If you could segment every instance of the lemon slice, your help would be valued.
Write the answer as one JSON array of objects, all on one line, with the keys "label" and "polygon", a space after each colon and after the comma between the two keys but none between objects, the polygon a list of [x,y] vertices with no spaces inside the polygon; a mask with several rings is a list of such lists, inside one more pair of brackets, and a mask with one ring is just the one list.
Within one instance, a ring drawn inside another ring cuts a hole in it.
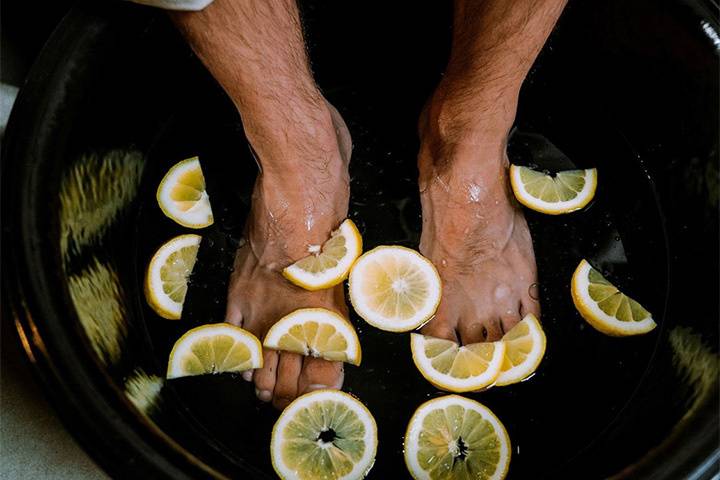
[{"label": "lemon slice", "polygon": [[500,373],[506,349],[506,345],[502,342],[488,342],[478,343],[461,346],[452,341],[413,333],[411,337],[411,349],[414,363],[422,375],[432,384],[438,388],[454,392],[466,392],[479,390],[493,384]]},{"label": "lemon slice", "polygon": [[145,277],[145,294],[148,304],[162,317],[168,319],[180,319],[184,301],[187,291],[187,281],[192,271],[201,240],[201,236],[193,234],[187,234],[175,237],[160,247],[151,260]]},{"label": "lemon slice", "polygon": [[346,219],[331,235],[330,239],[321,246],[310,246],[310,255],[285,268],[282,273],[284,277],[293,283],[307,290],[314,291],[329,288],[338,284],[345,280],[351,267],[362,251],[362,238],[356,226],[352,220]]},{"label": "lemon slice", "polygon": [[437,271],[430,261],[414,250],[399,246],[380,246],[362,255],[351,269],[349,280],[349,294],[352,305],[359,316],[372,325],[385,331],[400,332],[412,330],[427,322],[435,313],[441,297],[441,282]]},{"label": "lemon slice", "polygon": [[357,366],[361,361],[361,347],[356,333],[352,325],[340,315],[332,311],[322,308],[306,308],[296,310],[282,318],[270,328],[265,337],[263,346],[270,349],[287,351],[309,356],[318,357],[333,361],[340,361],[350,363]]},{"label": "lemon slice", "polygon": [[572,276],[571,291],[574,304],[581,315],[591,326],[603,333],[613,336],[627,336],[647,333],[657,326],[652,318],[651,314],[636,301],[625,295],[609,282],[586,261],[582,260]]},{"label": "lemon slice", "polygon": [[252,369],[261,368],[263,364],[262,349],[259,341],[254,335],[240,328],[227,323],[219,323],[199,326],[188,331],[176,342],[170,354],[167,373],[168,379],[190,376],[228,372],[240,372]]},{"label": "lemon slice", "polygon": [[539,365],[544,355],[546,347],[546,336],[537,318],[532,314],[528,314],[516,325],[505,334],[501,340],[506,346],[505,354],[500,374],[495,381],[496,386],[508,385],[522,381],[535,372]]},{"label": "lemon slice", "polygon": [[406,466],[415,480],[499,480],[505,478],[510,464],[511,448],[509,437],[502,423],[487,407],[475,401],[455,395],[448,395],[425,402],[417,409],[410,420],[405,437],[404,446],[404,454]]},{"label": "lemon slice", "polygon": [[573,212],[584,207],[593,199],[597,185],[597,170],[595,169],[561,171],[554,175],[550,175],[521,166],[511,165],[510,170],[510,178],[513,191],[518,201],[530,209],[547,214],[555,215]]},{"label": "lemon slice", "polygon": [[346,393],[334,390],[317,390],[297,398],[282,413],[273,428],[271,442],[271,455],[273,467],[281,479],[290,480],[354,480],[363,478],[370,470],[374,461],[378,444],[376,423],[368,409],[358,400]]},{"label": "lemon slice", "polygon": [[196,229],[203,228],[213,224],[213,215],[208,195],[205,188],[205,181],[198,157],[194,157],[182,161],[173,166],[166,174],[158,187],[156,197],[159,206],[165,215],[184,227]]}]

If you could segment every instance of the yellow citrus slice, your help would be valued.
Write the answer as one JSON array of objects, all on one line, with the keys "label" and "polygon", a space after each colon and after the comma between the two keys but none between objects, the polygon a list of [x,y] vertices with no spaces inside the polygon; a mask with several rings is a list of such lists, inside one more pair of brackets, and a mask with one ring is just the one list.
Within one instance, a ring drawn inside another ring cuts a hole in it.
[{"label": "yellow citrus slice", "polygon": [[586,261],[582,260],[573,275],[571,285],[571,292],[574,304],[581,315],[591,326],[603,333],[613,336],[624,336],[642,334],[652,331],[656,326],[651,314],[636,301],[621,292]]},{"label": "yellow citrus slice", "polygon": [[478,343],[461,346],[452,341],[413,333],[411,337],[411,349],[414,363],[422,375],[432,384],[440,389],[455,392],[465,392],[476,391],[492,385],[499,376],[505,354],[506,346],[503,342],[488,342]]},{"label": "yellow citrus slice", "polygon": [[595,168],[583,170],[571,170],[558,172],[554,175],[550,175],[525,167],[510,165],[510,178],[513,191],[518,201],[522,204],[531,209],[542,213],[554,215],[569,213],[583,208],[593,199],[597,185],[597,172]]},{"label": "yellow citrus slice", "polygon": [[252,369],[261,368],[263,364],[262,350],[259,340],[253,335],[245,330],[227,323],[218,323],[199,326],[188,331],[176,342],[170,354],[167,373],[168,379],[190,376],[228,372],[240,372]]},{"label": "yellow citrus slice", "polygon": [[145,294],[148,304],[162,317],[168,319],[180,319],[187,290],[187,281],[193,269],[201,240],[200,235],[190,234],[175,237],[161,246],[151,260],[146,273],[145,284]]},{"label": "yellow citrus slice", "polygon": [[273,428],[271,442],[271,455],[273,467],[280,478],[286,480],[355,480],[363,478],[370,470],[374,462],[378,443],[376,422],[370,412],[360,401],[348,394],[337,390],[318,390],[298,397],[282,413]]},{"label": "yellow citrus slice", "polygon": [[329,288],[338,284],[345,280],[351,267],[362,251],[362,238],[356,226],[352,220],[346,219],[322,246],[314,245],[309,248],[310,255],[299,260],[283,270],[283,276],[293,283],[307,290],[314,291]]},{"label": "yellow citrus slice", "polygon": [[352,325],[340,315],[332,311],[322,308],[306,308],[296,310],[285,316],[272,326],[265,336],[263,346],[267,348],[297,353],[307,356],[318,357],[333,361],[340,361],[350,363],[357,366],[361,361],[361,347],[356,333]]},{"label": "yellow citrus slice", "polygon": [[205,186],[205,181],[198,157],[194,157],[182,161],[173,166],[166,174],[158,187],[156,196],[158,204],[165,215],[179,224],[188,228],[198,229],[212,225],[214,220],[210,202]]},{"label": "yellow citrus slice", "polygon": [[505,354],[500,374],[495,381],[495,386],[502,386],[520,382],[533,374],[538,367],[544,355],[546,347],[546,336],[537,318],[532,314],[528,314],[516,325],[507,332],[501,340],[506,346]]},{"label": "yellow citrus slice", "polygon": [[505,428],[498,418],[485,406],[475,401],[456,395],[448,395],[427,401],[416,410],[409,423],[404,442],[404,455],[406,465],[414,480],[500,480],[506,477],[511,459],[511,446],[509,437]]},{"label": "yellow citrus slice", "polygon": [[430,261],[414,250],[399,246],[380,246],[362,255],[351,269],[349,280],[349,294],[351,302],[357,314],[370,324],[382,330],[397,332],[413,330],[430,320],[437,309],[441,295],[441,281],[437,271]]}]

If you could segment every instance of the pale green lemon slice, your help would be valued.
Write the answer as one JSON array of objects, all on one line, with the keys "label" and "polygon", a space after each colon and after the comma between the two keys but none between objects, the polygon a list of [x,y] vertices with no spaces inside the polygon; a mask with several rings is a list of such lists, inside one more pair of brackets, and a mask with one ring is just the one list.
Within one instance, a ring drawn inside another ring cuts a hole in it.
[{"label": "pale green lemon slice", "polygon": [[519,202],[531,209],[544,213],[554,215],[569,213],[583,208],[593,199],[597,185],[597,169],[560,171],[554,175],[550,175],[521,166],[511,165],[510,170],[510,178],[513,191]]}]

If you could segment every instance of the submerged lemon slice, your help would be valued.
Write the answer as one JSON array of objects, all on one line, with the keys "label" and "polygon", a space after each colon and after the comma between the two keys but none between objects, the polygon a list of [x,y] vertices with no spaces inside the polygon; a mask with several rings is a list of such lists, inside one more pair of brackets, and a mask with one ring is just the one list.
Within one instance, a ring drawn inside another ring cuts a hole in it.
[{"label": "submerged lemon slice", "polygon": [[499,480],[505,478],[509,467],[511,455],[510,441],[506,430],[498,418],[486,407],[475,401],[455,395],[449,395],[427,401],[417,409],[410,420],[405,437],[404,446],[404,454],[406,465],[415,480]]},{"label": "submerged lemon slice", "polygon": [[344,392],[333,390],[317,390],[299,397],[290,404],[279,417],[272,431],[271,448],[272,464],[279,477],[286,480],[354,480],[363,478],[369,471],[373,464],[377,448],[377,427],[374,419],[366,407],[358,400]]},{"label": "submerged lemon slice", "polygon": [[555,215],[573,212],[584,207],[593,199],[597,185],[597,172],[595,168],[583,170],[574,170],[562,171],[552,176],[526,167],[511,165],[510,170],[510,178],[513,191],[518,201],[530,209],[547,214]]},{"label": "submerged lemon slice", "polygon": [[293,352],[308,356],[318,357],[333,361],[340,361],[358,365],[361,361],[361,347],[356,333],[352,325],[340,315],[332,311],[322,308],[303,308],[295,311],[285,316],[272,326],[265,336],[263,346],[272,349]]},{"label": "submerged lemon slice", "polygon": [[581,315],[589,324],[599,331],[612,336],[626,336],[646,333],[657,327],[651,314],[636,301],[622,293],[586,261],[582,260],[573,275],[571,285],[571,292],[574,304]]},{"label": "submerged lemon slice", "polygon": [[544,355],[546,347],[546,336],[537,318],[532,314],[528,314],[516,325],[503,336],[501,340],[506,346],[505,354],[500,373],[495,382],[496,386],[508,385],[522,381],[536,371]]},{"label": "submerged lemon slice", "polygon": [[214,220],[210,202],[205,186],[205,181],[198,157],[194,157],[182,161],[173,166],[166,174],[158,187],[156,196],[158,204],[165,215],[181,225],[190,228],[197,229],[206,227],[212,224]]},{"label": "submerged lemon slice", "polygon": [[145,296],[150,307],[163,318],[170,319],[180,319],[187,290],[187,282],[194,266],[201,239],[200,235],[186,234],[174,238],[162,245],[157,251],[151,260],[146,273],[145,284]]},{"label": "submerged lemon slice", "polygon": [[308,256],[283,269],[283,275],[294,284],[311,291],[329,288],[338,284],[345,280],[351,267],[362,251],[362,239],[356,226],[352,220],[347,219],[331,234],[331,238],[320,247],[316,246],[311,247],[314,251]]},{"label": "submerged lemon slice", "polygon": [[493,384],[500,373],[506,350],[506,345],[502,342],[488,342],[478,343],[461,346],[452,341],[413,333],[411,337],[411,349],[414,363],[420,372],[431,384],[441,389],[454,392],[466,392],[479,390]]},{"label": "submerged lemon slice", "polygon": [[412,330],[426,322],[434,315],[441,297],[441,282],[437,271],[431,262],[416,251],[400,246],[380,246],[362,255],[357,261],[350,272],[349,285],[349,294],[352,305],[359,316],[372,325],[386,331],[400,332]]},{"label": "submerged lemon slice", "polygon": [[185,333],[175,344],[170,354],[167,373],[168,379],[190,376],[228,372],[240,372],[252,369],[261,368],[263,364],[262,349],[259,341],[255,336],[241,328],[225,323],[219,323],[200,326]]}]

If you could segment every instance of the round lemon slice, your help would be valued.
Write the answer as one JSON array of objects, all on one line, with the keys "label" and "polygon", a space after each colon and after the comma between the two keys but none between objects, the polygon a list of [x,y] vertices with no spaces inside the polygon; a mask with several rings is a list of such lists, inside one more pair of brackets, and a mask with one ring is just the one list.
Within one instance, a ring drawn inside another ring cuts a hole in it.
[{"label": "round lemon slice", "polygon": [[262,349],[259,341],[255,336],[241,328],[225,323],[198,326],[188,331],[176,342],[170,354],[167,373],[168,379],[190,376],[228,372],[240,372],[252,369],[261,368],[263,364]]},{"label": "round lemon slice", "polygon": [[151,308],[160,316],[167,319],[180,319],[187,290],[187,282],[194,265],[201,240],[201,236],[193,234],[186,234],[173,238],[160,247],[151,260],[147,270],[145,281],[145,293],[146,299]]},{"label": "round lemon slice", "polygon": [[374,462],[378,443],[376,423],[368,409],[359,401],[347,393],[334,390],[318,390],[301,396],[292,402],[282,413],[273,428],[271,442],[271,455],[273,467],[282,480],[354,480],[363,478],[370,470]]},{"label": "round lemon slice", "polygon": [[293,283],[307,290],[314,291],[329,288],[338,284],[345,280],[353,264],[362,251],[362,238],[356,226],[352,220],[346,219],[331,235],[330,239],[325,242],[322,247],[315,245],[309,248],[311,254],[283,269],[283,276]]},{"label": "round lemon slice", "polygon": [[597,185],[597,170],[595,169],[561,171],[554,175],[550,175],[521,166],[511,165],[510,170],[510,178],[513,191],[518,201],[530,209],[546,214],[555,215],[569,213],[583,208],[593,199]]},{"label": "round lemon slice", "polygon": [[571,285],[571,292],[574,304],[581,315],[591,326],[603,333],[613,336],[627,336],[647,333],[657,326],[650,313],[636,301],[621,292],[586,261],[582,260],[573,275]]},{"label": "round lemon slice", "polygon": [[209,197],[206,191],[205,181],[198,157],[194,157],[182,161],[173,166],[166,174],[158,187],[156,196],[158,204],[165,215],[179,224],[188,228],[198,229],[212,225],[214,220]]},{"label": "round lemon slice", "polygon": [[467,392],[480,390],[493,384],[499,376],[505,355],[506,345],[502,342],[488,342],[478,343],[461,346],[452,341],[413,333],[411,337],[411,349],[414,363],[422,375],[437,388],[454,392]]},{"label": "round lemon slice", "polygon": [[415,480],[433,480],[442,479],[465,480],[500,480],[506,477],[510,462],[511,448],[509,437],[502,423],[487,407],[475,401],[455,395],[448,395],[425,402],[417,409],[410,420],[405,437],[404,446],[404,455],[407,468]]},{"label": "round lemon slice", "polygon": [[305,308],[296,310],[281,319],[271,327],[267,333],[263,342],[263,346],[270,349],[287,351],[309,356],[318,357],[333,361],[340,361],[350,363],[357,366],[361,361],[361,347],[356,333],[352,325],[340,315],[332,311],[322,308]]},{"label": "round lemon slice", "polygon": [[528,314],[516,325],[505,334],[501,340],[506,346],[505,354],[500,373],[495,382],[495,386],[503,386],[519,382],[527,378],[536,371],[544,355],[546,347],[546,336],[537,318],[532,314]]},{"label": "round lemon slice", "polygon": [[400,332],[413,330],[430,320],[437,309],[441,296],[441,281],[437,271],[430,261],[414,250],[399,246],[380,246],[362,255],[351,269],[349,280],[349,294],[351,302],[357,314],[370,324],[385,331]]}]

